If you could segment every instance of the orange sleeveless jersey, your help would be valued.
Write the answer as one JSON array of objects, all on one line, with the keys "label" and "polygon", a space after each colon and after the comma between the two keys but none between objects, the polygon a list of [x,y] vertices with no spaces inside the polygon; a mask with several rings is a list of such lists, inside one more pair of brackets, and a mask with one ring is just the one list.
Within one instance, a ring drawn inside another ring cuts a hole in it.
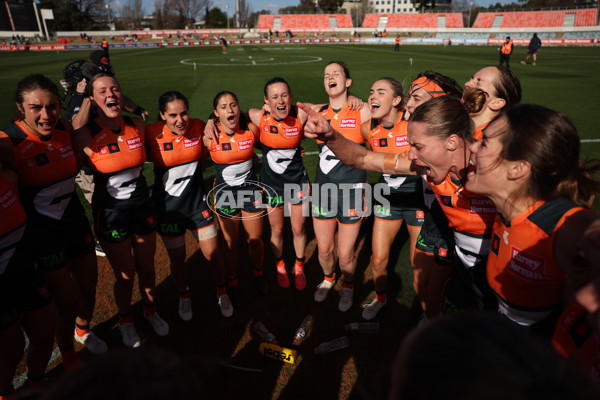
[{"label": "orange sleeveless jersey", "polygon": [[0,221],[3,221],[0,225],[0,275],[3,275],[6,271],[16,248],[19,242],[21,241],[24,234],[26,221],[26,214],[24,209],[20,203],[15,189],[7,179],[0,175]]},{"label": "orange sleeveless jersey", "polygon": [[146,155],[144,147],[144,135],[140,133],[136,126],[134,121],[127,117],[123,117],[123,121],[121,125],[120,132],[116,133],[110,129],[103,127],[96,121],[86,125],[90,131],[91,135],[91,145],[92,153],[90,157],[90,166],[93,170],[103,174],[110,174],[141,165],[146,161]]},{"label": "orange sleeveless jersey", "polygon": [[198,160],[201,158],[203,148],[202,141],[202,135],[205,125],[204,121],[197,119],[190,119],[188,129],[184,135],[179,135],[172,133],[163,120],[146,126],[146,136],[148,156],[155,166],[175,166]]},{"label": "orange sleeveless jersey", "polygon": [[493,237],[487,264],[487,278],[491,288],[510,305],[525,308],[547,308],[559,305],[563,302],[564,273],[555,262],[553,250],[555,233],[562,225],[567,217],[584,209],[568,200],[562,198],[548,202],[539,201],[513,219],[507,227],[500,215],[496,218],[493,228]]},{"label": "orange sleeveless jersey", "polygon": [[479,141],[482,140],[483,136],[483,130],[489,125],[489,121],[488,123],[486,123],[477,127],[476,128],[474,133],[473,138],[475,141]]},{"label": "orange sleeveless jersey", "polygon": [[8,247],[8,243],[5,243],[5,237],[25,224],[26,220],[26,213],[19,201],[16,190],[7,179],[0,175],[0,220],[3,222],[0,225],[0,250]]},{"label": "orange sleeveless jersey", "polygon": [[481,236],[489,236],[491,232],[494,219],[497,211],[492,201],[485,197],[478,196],[471,193],[462,188],[459,182],[454,180],[448,175],[443,183],[436,185],[427,177],[427,181],[432,189],[444,213],[448,218],[450,226],[458,231]]},{"label": "orange sleeveless jersey", "polygon": [[236,131],[230,134],[223,131],[219,122],[215,126],[219,140],[219,144],[211,140],[209,151],[212,159],[215,163],[227,165],[234,164],[252,159],[254,152],[254,146],[258,138],[248,125],[244,126],[240,125]]},{"label": "orange sleeveless jersey", "polygon": [[598,334],[590,324],[587,312],[578,302],[574,301],[567,306],[559,318],[552,338],[552,345],[557,352],[566,357],[572,357],[582,362],[596,382],[600,384],[600,339]]},{"label": "orange sleeveless jersey", "polygon": [[392,127],[384,127],[377,123],[375,119],[371,119],[371,128],[369,132],[369,144],[374,152],[380,152],[397,154],[402,153],[410,149],[407,139],[407,131],[408,121],[404,120],[404,112],[402,112]]},{"label": "orange sleeveless jersey", "polygon": [[124,209],[130,208],[140,204],[149,198],[149,190],[145,178],[142,174],[142,170],[146,157],[144,146],[144,133],[139,131],[133,119],[123,115],[123,121],[119,130],[115,131],[100,125],[97,120],[92,121],[86,125],[91,135],[91,145],[92,153],[88,162],[93,172],[95,183],[93,198],[93,207],[98,208],[110,207]]},{"label": "orange sleeveless jersey", "polygon": [[291,149],[299,146],[303,136],[303,127],[299,117],[297,117],[298,113],[298,109],[294,105],[288,117],[281,121],[277,121],[270,112],[264,111],[259,123],[260,141],[264,146],[277,149]]},{"label": "orange sleeveless jersey", "polygon": [[50,139],[46,141],[28,131],[23,124],[17,121],[4,128],[4,132],[0,132],[0,135],[8,136],[12,144],[20,185],[34,187],[46,186],[70,177],[74,177],[77,171],[76,161],[70,137],[71,131],[61,119],[57,125]]},{"label": "orange sleeveless jersey", "polygon": [[[360,144],[364,144],[364,139],[361,133],[361,129],[362,122],[360,114],[360,110],[356,111],[351,111],[347,103],[337,112],[329,105],[322,107],[319,111],[330,123],[333,128],[335,129],[346,138]],[[321,141],[317,140],[317,143],[324,143]]]}]

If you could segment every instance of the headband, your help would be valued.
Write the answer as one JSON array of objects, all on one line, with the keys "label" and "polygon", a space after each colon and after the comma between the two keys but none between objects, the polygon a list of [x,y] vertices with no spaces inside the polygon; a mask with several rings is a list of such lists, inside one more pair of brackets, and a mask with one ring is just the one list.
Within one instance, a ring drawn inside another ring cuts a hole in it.
[{"label": "headband", "polygon": [[446,95],[442,88],[434,82],[428,78],[423,76],[412,82],[411,86],[413,85],[418,87],[424,90],[428,93],[434,98],[440,97]]}]

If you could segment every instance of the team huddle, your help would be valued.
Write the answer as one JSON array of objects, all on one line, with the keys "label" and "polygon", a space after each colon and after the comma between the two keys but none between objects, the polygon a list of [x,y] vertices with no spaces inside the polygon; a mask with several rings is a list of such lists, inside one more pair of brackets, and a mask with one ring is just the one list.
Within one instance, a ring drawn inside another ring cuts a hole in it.
[{"label": "team huddle", "polygon": [[[89,328],[94,313],[98,267],[94,249],[95,237],[103,248],[115,275],[114,296],[118,311],[118,326],[125,346],[138,347],[141,342],[131,314],[134,279],[137,273],[144,315],[157,335],[168,335],[170,325],[155,311],[155,256],[157,231],[168,253],[174,283],[180,295],[178,313],[183,320],[192,320],[190,277],[186,275],[186,232],[191,231],[209,265],[221,314],[230,318],[243,301],[237,275],[241,223],[257,292],[265,296],[270,291],[263,274],[264,261],[263,222],[267,215],[278,286],[305,290],[306,217],[311,215],[323,279],[314,292],[314,300],[322,303],[340,278],[343,282],[337,308],[343,313],[354,306],[355,247],[371,194],[365,171],[381,172],[375,196],[371,263],[376,296],[363,306],[362,318],[372,321],[388,302],[387,268],[393,241],[404,222],[409,235],[413,283],[426,321],[442,314],[471,310],[499,312],[518,325],[549,339],[562,354],[575,354],[582,348],[567,334],[574,315],[597,310],[599,305],[575,299],[579,289],[598,278],[600,219],[590,208],[600,189],[598,160],[580,163],[580,141],[576,129],[564,114],[536,105],[520,105],[522,84],[511,69],[494,65],[475,72],[463,89],[454,79],[432,71],[421,72],[407,89],[393,76],[374,80],[366,103],[348,94],[352,81],[347,65],[337,60],[324,67],[324,89],[329,98],[328,104],[292,103],[292,90],[284,78],[273,77],[264,86],[264,108],[242,111],[235,93],[224,90],[215,96],[209,121],[190,117],[187,97],[173,90],[159,96],[159,121],[147,125],[140,117],[122,115],[124,100],[118,80],[110,74],[100,73],[90,79],[86,87],[91,113],[85,122],[61,120],[58,87],[44,75],[29,75],[19,82],[15,96],[17,118],[0,131],[0,360],[0,397],[12,393],[12,378],[23,353],[23,329],[31,342],[27,362],[29,387],[41,382],[56,339],[66,370],[81,364],[73,347],[74,339],[96,354],[107,352],[106,343]],[[75,178],[81,168],[89,168],[93,175],[93,231],[76,194]],[[316,177],[311,183],[303,164],[302,140],[317,140],[319,155]],[[289,216],[295,255],[294,268],[287,269],[284,259],[284,217]],[[215,178],[210,191],[204,182],[202,166],[209,156],[215,167]],[[151,192],[142,170],[146,161],[154,164],[154,185]],[[597,360],[597,346],[587,346],[582,359]],[[262,151],[260,179],[255,170],[255,148]],[[594,344],[598,335],[584,338]],[[341,274],[336,274],[336,252]],[[597,333],[597,318],[591,326]]]}]

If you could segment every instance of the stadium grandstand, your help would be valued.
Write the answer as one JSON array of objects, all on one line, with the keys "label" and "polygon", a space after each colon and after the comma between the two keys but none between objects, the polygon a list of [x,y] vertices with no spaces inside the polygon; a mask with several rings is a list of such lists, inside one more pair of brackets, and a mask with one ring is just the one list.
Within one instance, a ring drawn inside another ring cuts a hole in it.
[{"label": "stadium grandstand", "polygon": [[35,32],[42,33],[38,23],[36,3],[32,0],[4,0],[1,8],[0,9],[0,32],[13,32],[14,35],[17,32]]},{"label": "stadium grandstand", "polygon": [[[393,43],[396,36],[402,37],[402,44],[436,44],[497,45],[506,36],[513,38],[516,45],[526,45],[535,31],[546,45],[600,44],[600,27],[598,23],[598,9],[594,8],[556,10],[479,12],[472,27],[467,26],[467,13],[413,13],[370,13],[365,15],[362,21],[353,20],[351,14],[298,14],[260,15],[255,29],[208,29],[81,32],[57,32],[56,37],[62,43],[68,44],[71,38],[75,43],[80,35],[123,37],[140,36],[144,38],[157,39],[174,36],[185,40],[174,39],[172,45],[197,45],[212,44],[216,36],[226,36],[234,44],[259,43],[277,43],[281,40],[342,41],[365,43]],[[9,41],[15,33],[30,36],[42,33],[33,0],[6,0],[7,7],[0,8],[0,37]]]},{"label": "stadium grandstand", "polygon": [[580,10],[532,11],[512,12],[480,12],[477,17],[472,28],[547,28],[570,27],[580,27],[597,25],[598,21],[598,9],[582,9]]}]

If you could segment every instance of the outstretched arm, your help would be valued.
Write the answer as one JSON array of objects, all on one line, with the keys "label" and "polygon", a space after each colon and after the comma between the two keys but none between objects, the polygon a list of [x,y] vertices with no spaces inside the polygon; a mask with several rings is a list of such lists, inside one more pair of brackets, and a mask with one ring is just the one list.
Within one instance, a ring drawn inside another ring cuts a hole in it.
[{"label": "outstretched arm", "polygon": [[302,103],[297,103],[298,107],[305,111],[309,115],[304,128],[305,137],[317,139],[324,141],[328,148],[345,164],[360,169],[393,174],[413,174],[412,164],[407,158],[407,153],[400,154],[376,153],[365,148],[347,139],[333,128],[323,116]]}]

